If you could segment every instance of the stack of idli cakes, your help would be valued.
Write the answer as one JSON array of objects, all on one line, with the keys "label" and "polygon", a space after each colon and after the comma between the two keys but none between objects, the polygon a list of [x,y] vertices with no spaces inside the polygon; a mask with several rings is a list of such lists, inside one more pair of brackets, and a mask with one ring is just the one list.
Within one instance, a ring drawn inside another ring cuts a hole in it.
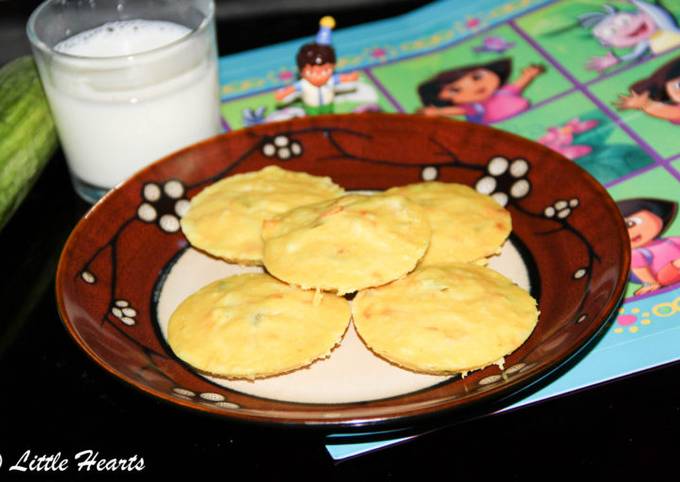
[{"label": "stack of idli cakes", "polygon": [[528,339],[538,320],[537,302],[523,289],[487,266],[488,258],[497,255],[512,229],[510,213],[489,197],[461,184],[430,181],[398,187],[376,194],[347,193],[330,179],[270,166],[259,171],[231,176],[211,185],[194,197],[181,223],[184,234],[195,248],[231,263],[262,265],[266,272],[235,275],[207,285],[183,301],[169,319],[168,341],[177,356],[198,370],[219,377],[251,380],[290,372],[327,357],[340,342],[352,321],[360,338],[374,354],[402,368],[416,372],[443,375],[463,373],[499,363]]}]

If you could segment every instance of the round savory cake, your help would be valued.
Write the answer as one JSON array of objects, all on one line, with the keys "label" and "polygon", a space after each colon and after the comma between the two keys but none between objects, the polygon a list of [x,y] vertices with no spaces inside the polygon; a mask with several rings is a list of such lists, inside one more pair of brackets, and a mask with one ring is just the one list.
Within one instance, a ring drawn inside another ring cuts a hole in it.
[{"label": "round savory cake", "polygon": [[259,171],[231,176],[221,180],[207,187],[192,199],[188,211],[181,220],[181,227],[188,240],[193,246],[214,256],[233,262],[244,264],[262,264],[262,251],[261,228],[264,220],[298,206],[334,198],[343,194],[344,190],[327,177],[319,177],[300,172],[287,171],[276,166],[269,166]]},{"label": "round savory cake", "polygon": [[284,283],[264,273],[251,273],[233,276],[216,281],[202,288],[183,301],[170,317],[168,328],[168,343],[178,357],[201,372],[221,377],[252,379],[280,374],[310,365],[315,360],[329,356],[332,350],[341,340],[350,322],[350,305],[344,298],[329,293],[323,294],[302,290]]},{"label": "round savory cake", "polygon": [[430,239],[430,227],[423,211],[418,205],[401,196],[391,195],[367,195],[351,194],[337,199],[299,207],[265,222],[262,231],[264,243],[264,264],[267,270],[277,278],[305,289],[327,290],[343,294],[387,283],[403,276],[412,270],[425,253]]},{"label": "round savory cake", "polygon": [[418,268],[406,277],[384,286],[359,292],[351,304],[355,328],[366,345],[376,354],[400,366],[414,371],[441,375],[472,371],[502,361],[503,357],[517,349],[531,334],[538,320],[536,301],[527,292],[500,274],[488,268],[469,263],[453,263]]},{"label": "round savory cake", "polygon": [[387,194],[396,194],[404,196],[420,205],[424,210],[432,229],[432,237],[429,248],[421,262],[421,266],[453,262],[471,262],[484,263],[487,257],[498,253],[502,245],[510,233],[512,228],[510,213],[489,196],[479,193],[466,185],[433,181],[388,189]]}]

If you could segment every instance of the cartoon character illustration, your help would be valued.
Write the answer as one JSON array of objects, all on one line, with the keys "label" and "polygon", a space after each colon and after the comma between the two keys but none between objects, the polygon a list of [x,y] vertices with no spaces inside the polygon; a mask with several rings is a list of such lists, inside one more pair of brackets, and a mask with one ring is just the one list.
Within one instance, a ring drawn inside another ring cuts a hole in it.
[{"label": "cartoon character illustration", "polygon": [[545,67],[538,65],[531,65],[523,69],[518,79],[511,83],[507,83],[512,69],[512,60],[506,58],[484,64],[465,66],[443,72],[418,86],[418,92],[424,107],[418,112],[431,116],[447,116],[464,115],[468,121],[485,124],[500,121],[523,112],[529,108],[530,102],[522,95],[525,88],[539,75],[545,71]]},{"label": "cartoon character illustration", "polygon": [[680,236],[662,238],[660,237],[673,221],[677,211],[677,202],[650,198],[636,198],[617,202],[618,207],[625,219],[632,248],[631,272],[631,281],[644,285],[635,291],[635,295],[642,295],[680,282]]},{"label": "cartoon character illustration", "polygon": [[483,39],[482,44],[474,47],[473,50],[478,53],[482,53],[486,52],[493,53],[503,53],[508,50],[515,46],[515,42],[510,42],[503,38],[499,36],[488,36]]},{"label": "cartoon character illustration", "polygon": [[546,134],[539,138],[538,142],[558,152],[571,160],[577,159],[586,156],[591,153],[593,149],[591,146],[582,144],[574,144],[574,135],[582,133],[593,129],[600,123],[596,120],[592,119],[581,121],[578,117],[569,121],[562,126],[552,127],[548,128]]},{"label": "cartoon character illustration", "polygon": [[303,45],[298,52],[296,59],[301,79],[294,84],[278,90],[275,95],[276,100],[280,102],[285,100],[294,94],[300,95],[307,115],[332,113],[336,90],[336,86],[343,83],[356,81],[359,76],[357,72],[339,75],[334,73],[336,62],[335,52],[331,44],[331,31],[335,25],[335,21],[332,17],[326,16],[321,19],[319,31],[314,42]]},{"label": "cartoon character illustration", "polygon": [[586,65],[586,69],[601,72],[622,62],[637,60],[649,54],[655,55],[680,45],[680,28],[672,14],[663,6],[642,0],[629,0],[631,4],[635,6],[635,11],[622,11],[611,5],[605,3],[603,12],[592,12],[582,15],[578,19],[582,26],[590,30],[595,38],[606,48],[624,48],[633,49],[629,53],[619,56],[610,49],[605,56],[591,58]]},{"label": "cartoon character illustration", "polygon": [[650,77],[637,82],[631,86],[629,95],[620,95],[616,106],[621,110],[630,109],[639,110],[651,116],[669,121],[674,124],[680,124],[680,57],[677,57],[664,65],[653,73]]},{"label": "cartoon character illustration", "polygon": [[585,111],[579,117],[546,128],[540,121],[536,123],[537,134],[534,138],[540,143],[562,154],[586,170],[601,183],[605,184],[655,162],[638,144],[623,142],[617,139],[615,126],[611,121],[602,111],[595,109],[590,111]]}]

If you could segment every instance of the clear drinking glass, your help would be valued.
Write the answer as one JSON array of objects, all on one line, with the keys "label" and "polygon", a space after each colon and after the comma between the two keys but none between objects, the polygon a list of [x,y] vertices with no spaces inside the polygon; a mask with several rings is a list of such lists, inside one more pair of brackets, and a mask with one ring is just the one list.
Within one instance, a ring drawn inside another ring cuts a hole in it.
[{"label": "clear drinking glass", "polygon": [[[220,132],[219,93],[213,0],[48,0],[36,9],[29,19],[27,30],[41,78],[53,115],[75,188],[80,196],[91,202],[144,166],[175,150]],[[165,43],[169,31],[178,32],[157,22],[170,22],[186,27],[180,37]],[[70,49],[59,42],[70,38]],[[99,28],[97,35],[82,33]]]}]

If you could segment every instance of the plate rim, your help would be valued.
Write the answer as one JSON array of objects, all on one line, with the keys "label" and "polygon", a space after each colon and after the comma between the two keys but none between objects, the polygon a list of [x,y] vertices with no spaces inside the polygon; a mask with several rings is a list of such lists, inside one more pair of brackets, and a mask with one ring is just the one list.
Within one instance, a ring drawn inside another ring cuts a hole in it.
[{"label": "plate rim", "polygon": [[[452,126],[470,123],[449,118],[429,118],[411,114],[397,113],[354,113],[313,116],[272,124],[265,124],[219,134],[170,153],[141,169],[109,191],[87,211],[72,230],[61,251],[55,278],[55,292],[58,313],[62,323],[75,342],[94,362],[116,378],[144,393],[176,406],[233,421],[269,426],[278,426],[341,430],[347,430],[410,425],[443,415],[449,417],[456,413],[465,411],[482,402],[492,402],[504,399],[527,390],[552,375],[592,345],[593,340],[601,334],[624,297],[631,260],[630,243],[624,242],[622,252],[623,258],[612,294],[598,312],[592,316],[588,329],[584,330],[563,357],[542,365],[534,374],[530,369],[523,378],[518,377],[494,390],[478,394],[462,405],[455,398],[424,408],[408,408],[395,415],[379,415],[368,417],[356,417],[349,415],[327,419],[322,417],[286,418],[248,413],[247,409],[215,408],[189,400],[174,397],[168,393],[152,388],[122,373],[99,356],[76,331],[74,324],[67,315],[62,287],[66,275],[67,253],[71,251],[78,235],[110,199],[134,180],[142,177],[169,159],[221,139],[228,141],[231,137],[246,135],[250,132],[267,131],[279,126],[284,131],[286,126],[309,123],[311,118],[318,122],[356,117],[380,120],[387,116],[411,122],[443,123]],[[573,166],[583,179],[598,195],[598,199],[604,202],[608,210],[618,213],[616,203],[604,186],[582,168],[560,154],[526,138],[490,126],[479,125],[475,127],[517,142],[538,146]],[[617,232],[614,238],[620,241],[628,239],[627,230],[622,216],[615,216]],[[317,404],[329,406],[329,411],[338,411],[337,407],[350,405],[350,409],[362,404],[368,404],[379,400],[332,404]],[[214,383],[224,390],[240,392]]]}]

